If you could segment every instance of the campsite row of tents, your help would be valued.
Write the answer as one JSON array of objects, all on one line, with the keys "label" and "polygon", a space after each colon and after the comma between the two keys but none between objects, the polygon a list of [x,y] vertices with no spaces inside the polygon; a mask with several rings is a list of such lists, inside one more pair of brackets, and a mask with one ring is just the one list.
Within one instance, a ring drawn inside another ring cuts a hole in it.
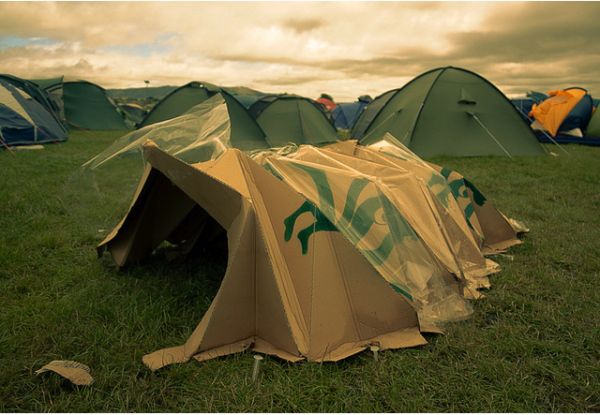
[{"label": "campsite row of tents", "polygon": [[[349,129],[351,137],[367,143],[374,142],[388,132],[421,156],[448,155],[474,156],[479,155],[531,155],[544,153],[537,140],[561,140],[565,132],[581,131],[579,142],[600,143],[598,139],[583,137],[584,132],[589,136],[600,135],[600,114],[593,112],[592,100],[585,90],[577,88],[553,92],[550,97],[532,94],[529,98],[511,103],[493,84],[477,74],[461,68],[447,67],[425,72],[401,88],[388,91],[372,100],[367,96],[360,96],[356,103],[335,104],[332,99],[322,97],[319,102],[297,95],[265,93],[243,87],[223,87],[204,82],[191,82],[173,90],[165,96],[149,111],[133,103],[122,103],[118,107],[104,89],[87,81],[66,81],[62,78],[26,81],[12,76],[0,76],[1,87],[6,91],[1,95],[4,111],[10,112],[10,117],[5,116],[0,131],[4,145],[12,145],[66,140],[68,128],[99,130],[123,130],[146,127],[181,115],[217,94],[223,97],[235,119],[245,119],[243,129],[258,130],[273,143],[319,144],[338,140],[336,129]],[[16,90],[25,101],[39,104],[36,119],[23,118],[22,113],[36,112],[28,104],[17,107],[7,96],[14,96]]]}]

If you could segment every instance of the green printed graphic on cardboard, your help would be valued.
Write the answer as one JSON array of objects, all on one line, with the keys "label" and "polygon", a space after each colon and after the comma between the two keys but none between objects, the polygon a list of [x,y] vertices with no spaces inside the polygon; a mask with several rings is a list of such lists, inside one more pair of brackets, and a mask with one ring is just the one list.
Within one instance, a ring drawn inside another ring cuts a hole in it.
[{"label": "green printed graphic on cardboard", "polygon": [[[468,191],[467,189],[471,190],[475,204],[482,207],[485,203],[486,199],[472,183],[460,176],[453,180],[449,179],[454,170],[446,168],[441,168],[439,175],[433,174],[427,185],[431,188],[434,189],[436,185],[442,185],[440,190],[435,194],[442,202],[444,207],[448,207],[448,198],[450,194],[458,201],[462,198],[465,204],[465,206],[463,213],[469,227],[473,227],[470,219],[474,213],[474,207],[470,200]],[[441,182],[443,177],[445,180],[445,184]]]},{"label": "green printed graphic on cardboard", "polygon": [[[298,231],[297,236],[301,244],[303,254],[307,254],[309,238],[312,234],[319,231],[341,231],[353,244],[358,247],[374,266],[379,266],[387,260],[394,248],[395,243],[407,237],[417,240],[417,235],[393,204],[382,194],[377,190],[373,193],[373,184],[365,178],[356,178],[352,180],[346,194],[344,206],[340,217],[336,213],[334,195],[325,171],[312,167],[294,163],[293,166],[309,174],[315,186],[319,198],[318,207],[306,200],[300,207],[284,220],[285,229],[284,239],[289,242],[294,232],[295,224],[300,215],[307,212],[313,213],[315,221],[307,227]],[[361,249],[359,245],[361,241],[372,229],[375,224],[386,226],[379,234],[380,243],[375,247]],[[366,196],[359,202],[363,193],[368,194],[368,188],[375,196]]]}]

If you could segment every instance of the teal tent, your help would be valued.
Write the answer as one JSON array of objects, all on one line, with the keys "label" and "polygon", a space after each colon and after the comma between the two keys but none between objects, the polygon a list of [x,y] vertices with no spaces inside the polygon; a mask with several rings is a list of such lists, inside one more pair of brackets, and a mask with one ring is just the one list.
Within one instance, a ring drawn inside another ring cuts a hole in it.
[{"label": "teal tent", "polygon": [[290,143],[315,145],[330,142],[334,142],[338,140],[336,129],[316,102],[310,99],[294,95],[270,95],[262,97],[249,107],[250,114],[256,121],[268,137],[273,146],[282,146]]},{"label": "teal tent", "polygon": [[152,124],[174,118],[183,114],[194,106],[203,102],[220,91],[220,88],[210,83],[194,81],[186,84],[172,91],[159,101],[138,125],[139,128]]},{"label": "teal tent", "polygon": [[49,93],[52,101],[59,107],[60,118],[66,121],[69,127],[76,129],[93,130],[125,130],[129,128],[122,113],[114,103],[107,95],[106,90],[98,85],[84,80],[74,81],[64,81],[63,77],[57,78],[31,80]]},{"label": "teal tent", "polygon": [[599,111],[596,107],[593,114],[587,127],[586,134],[589,137],[600,138],[600,109]]},{"label": "teal tent", "polygon": [[364,144],[370,144],[381,140],[385,133],[390,133],[420,156],[427,157],[442,155],[465,156],[496,155],[512,156],[519,155],[536,155],[545,153],[533,132],[506,96],[487,80],[478,74],[461,68],[446,67],[430,70],[420,75],[401,88],[389,91],[379,96],[364,110],[352,131],[352,136]]},{"label": "teal tent", "polygon": [[17,87],[14,82],[9,82],[5,79],[0,78],[0,147],[5,147],[19,145],[29,145],[63,141],[67,140],[67,131],[51,112],[39,102],[24,88]]}]

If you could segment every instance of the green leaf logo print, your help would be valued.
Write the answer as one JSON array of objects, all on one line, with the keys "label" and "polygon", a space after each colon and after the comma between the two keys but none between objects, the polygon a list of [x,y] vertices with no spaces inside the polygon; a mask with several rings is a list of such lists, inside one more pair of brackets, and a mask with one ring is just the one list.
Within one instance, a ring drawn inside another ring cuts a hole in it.
[{"label": "green leaf logo print", "polygon": [[[319,169],[304,165],[294,164],[295,167],[309,174],[317,190],[319,197],[319,207],[316,206],[309,201],[305,201],[300,207],[284,220],[284,237],[286,241],[290,240],[294,232],[295,224],[300,215],[306,212],[312,212],[316,222],[297,232],[297,237],[301,243],[303,255],[308,252],[308,242],[311,235],[319,231],[337,231],[343,228],[343,233],[356,245],[371,229],[375,223],[384,224],[391,228],[398,235],[415,238],[416,236],[408,224],[403,219],[386,197],[380,194],[365,198],[359,205],[358,201],[363,191],[370,182],[364,178],[354,178],[349,187],[341,217],[337,220],[333,193],[325,172]],[[372,250],[363,250],[364,254],[372,261],[376,263],[382,263],[388,258],[393,248],[393,237],[390,232],[386,232],[378,247]],[[389,220],[391,214],[392,220]]]}]

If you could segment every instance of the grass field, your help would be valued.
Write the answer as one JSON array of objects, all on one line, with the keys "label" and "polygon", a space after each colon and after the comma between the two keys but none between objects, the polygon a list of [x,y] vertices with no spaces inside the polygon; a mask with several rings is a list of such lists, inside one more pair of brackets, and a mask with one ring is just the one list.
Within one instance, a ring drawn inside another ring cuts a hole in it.
[{"label": "grass field", "polygon": [[[505,158],[442,159],[434,160],[467,175],[506,215],[523,220],[531,229],[523,244],[497,259],[504,271],[494,277],[486,298],[476,303],[474,316],[466,321],[449,325],[447,335],[429,337],[430,343],[425,347],[383,352],[377,364],[367,352],[334,364],[299,363],[291,364],[269,357],[265,360],[259,385],[250,381],[253,360],[250,352],[199,363],[194,361],[152,373],[140,362],[143,355],[160,348],[182,344],[203,315],[217,288],[223,268],[222,258],[200,263],[168,264],[159,257],[129,270],[117,271],[108,258],[96,259],[95,246],[120,216],[118,209],[129,203],[125,185],[114,182],[114,192],[105,192],[111,181],[99,187],[77,167],[117,138],[115,133],[74,132],[68,143],[48,146],[42,151],[0,152],[0,411],[147,411],[341,411],[345,412],[414,411],[600,411],[600,148],[567,146],[570,156],[544,157],[509,160]],[[54,359],[72,359],[89,365],[96,382],[90,387],[75,388],[55,375],[34,376],[34,371]]]}]

